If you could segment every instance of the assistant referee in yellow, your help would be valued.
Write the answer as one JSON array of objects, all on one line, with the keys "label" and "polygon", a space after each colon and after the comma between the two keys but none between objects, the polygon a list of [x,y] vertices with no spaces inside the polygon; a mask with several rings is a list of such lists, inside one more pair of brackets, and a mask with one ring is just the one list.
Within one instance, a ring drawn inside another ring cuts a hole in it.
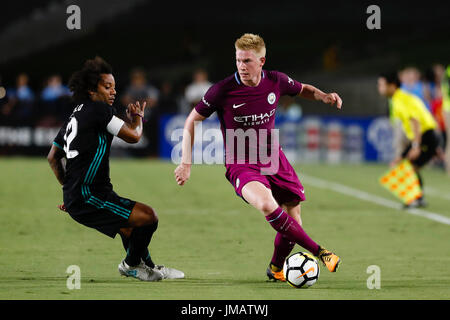
[{"label": "assistant referee in yellow", "polygon": [[[437,124],[432,115],[419,97],[405,91],[400,88],[401,83],[396,72],[381,74],[378,79],[378,90],[381,95],[387,97],[389,100],[390,117],[393,122],[400,121],[403,130],[409,141],[407,146],[400,156],[393,160],[393,165],[404,159],[408,159],[412,164],[417,174],[422,189],[423,191],[423,180],[419,172],[421,168],[433,158],[437,154],[439,146],[439,138],[436,132]],[[426,206],[423,196],[412,205],[415,206]]]}]

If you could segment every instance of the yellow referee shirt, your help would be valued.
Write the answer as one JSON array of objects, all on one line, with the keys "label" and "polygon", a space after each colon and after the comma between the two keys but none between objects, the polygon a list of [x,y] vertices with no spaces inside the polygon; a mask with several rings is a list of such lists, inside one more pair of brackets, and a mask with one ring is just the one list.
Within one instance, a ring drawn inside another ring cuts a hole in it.
[{"label": "yellow referee shirt", "polygon": [[414,133],[411,124],[411,118],[415,118],[420,124],[421,134],[431,129],[436,129],[437,124],[432,115],[428,110],[420,98],[401,89],[397,89],[391,99],[390,107],[391,109],[391,119],[397,119],[401,121],[404,132],[409,140],[414,140]]}]

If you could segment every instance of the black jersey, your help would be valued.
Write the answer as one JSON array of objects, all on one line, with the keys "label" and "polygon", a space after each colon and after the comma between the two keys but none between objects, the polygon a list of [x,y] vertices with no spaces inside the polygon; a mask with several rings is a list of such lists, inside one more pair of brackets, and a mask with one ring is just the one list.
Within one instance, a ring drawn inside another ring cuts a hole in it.
[{"label": "black jersey", "polygon": [[114,109],[105,103],[88,101],[84,101],[76,106],[72,114],[66,123],[61,128],[53,143],[58,147],[64,150],[67,159],[65,171],[63,190],[64,196],[64,204],[68,208],[81,200],[84,203],[97,204],[102,195],[112,191],[109,174],[109,156],[111,143],[114,136],[107,131],[107,126],[114,114]]}]

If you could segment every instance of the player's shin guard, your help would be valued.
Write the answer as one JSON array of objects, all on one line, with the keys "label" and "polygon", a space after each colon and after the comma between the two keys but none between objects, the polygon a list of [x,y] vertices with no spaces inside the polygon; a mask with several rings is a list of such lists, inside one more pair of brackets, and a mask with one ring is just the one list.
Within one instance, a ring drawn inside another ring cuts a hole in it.
[{"label": "player's shin guard", "polygon": [[154,223],[154,224],[141,227],[134,228],[129,239],[128,245],[127,254],[125,261],[129,266],[135,266],[140,263],[141,259],[146,260],[142,257],[145,255],[149,256],[148,251],[148,246],[151,240],[153,234],[157,228],[158,222]]},{"label": "player's shin guard", "polygon": [[293,218],[283,211],[281,207],[278,207],[277,209],[266,217],[266,219],[271,225],[274,229],[289,239],[291,239],[301,246],[309,251],[314,255],[318,255],[319,248],[318,244],[313,241],[306,233],[297,221]]},{"label": "player's shin guard", "polygon": [[274,250],[273,255],[271,260],[271,264],[281,269],[283,268],[284,261],[291,252],[295,245],[295,242],[289,239],[285,236],[279,232],[277,232],[274,242]]}]

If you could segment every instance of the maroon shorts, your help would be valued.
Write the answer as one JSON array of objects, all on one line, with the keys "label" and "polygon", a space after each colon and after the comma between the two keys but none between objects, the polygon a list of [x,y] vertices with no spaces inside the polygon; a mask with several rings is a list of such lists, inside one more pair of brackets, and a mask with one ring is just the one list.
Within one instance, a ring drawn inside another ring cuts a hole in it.
[{"label": "maroon shorts", "polygon": [[226,164],[226,177],[234,187],[237,195],[243,198],[242,193],[243,186],[249,182],[254,181],[260,182],[272,191],[272,195],[279,204],[288,203],[296,201],[300,202],[305,200],[304,189],[295,171],[281,150],[280,149],[278,171],[274,174],[264,174],[261,172],[262,166],[255,164]]}]

